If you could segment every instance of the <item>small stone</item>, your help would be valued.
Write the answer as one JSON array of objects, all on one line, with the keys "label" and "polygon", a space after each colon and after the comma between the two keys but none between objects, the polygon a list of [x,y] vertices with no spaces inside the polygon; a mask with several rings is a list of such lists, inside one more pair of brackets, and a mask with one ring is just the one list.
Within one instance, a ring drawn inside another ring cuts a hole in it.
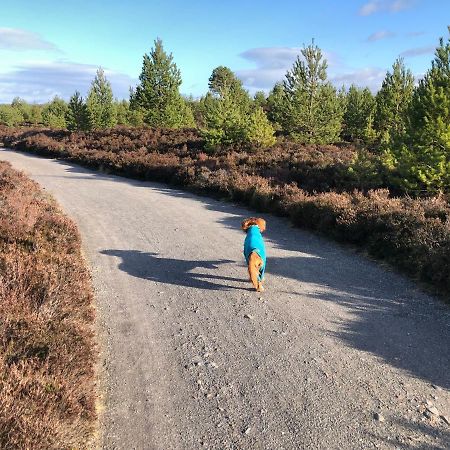
[{"label": "small stone", "polygon": [[245,435],[246,433],[246,435],[250,433],[251,429],[251,427],[247,427],[244,432]]},{"label": "small stone", "polygon": [[380,422],[385,422],[385,419],[383,415],[379,413],[375,413],[374,415],[374,419]]},{"label": "small stone", "polygon": [[438,386],[434,384],[432,384],[431,387],[436,390],[439,391],[440,391],[442,390],[443,389]]},{"label": "small stone", "polygon": [[213,368],[217,368],[218,367],[217,363],[213,362],[209,363],[209,365]]},{"label": "small stone", "polygon": [[426,400],[426,402],[427,406],[432,407],[433,406],[433,402],[429,400]]},{"label": "small stone", "polygon": [[250,314],[246,314],[245,313],[244,318],[251,320],[253,319],[253,316],[249,315]]},{"label": "small stone", "polygon": [[258,300],[262,301],[264,299],[261,297],[259,297]]}]

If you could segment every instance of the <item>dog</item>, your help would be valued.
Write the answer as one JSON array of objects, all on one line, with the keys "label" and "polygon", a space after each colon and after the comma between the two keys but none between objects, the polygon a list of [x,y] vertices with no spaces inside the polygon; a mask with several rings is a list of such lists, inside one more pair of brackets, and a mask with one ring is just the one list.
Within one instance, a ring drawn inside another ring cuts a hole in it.
[{"label": "dog", "polygon": [[248,267],[249,278],[257,292],[261,292],[264,291],[263,283],[266,264],[266,251],[262,234],[266,229],[266,221],[261,218],[249,217],[242,222],[241,228],[247,234],[244,243],[244,254]]}]

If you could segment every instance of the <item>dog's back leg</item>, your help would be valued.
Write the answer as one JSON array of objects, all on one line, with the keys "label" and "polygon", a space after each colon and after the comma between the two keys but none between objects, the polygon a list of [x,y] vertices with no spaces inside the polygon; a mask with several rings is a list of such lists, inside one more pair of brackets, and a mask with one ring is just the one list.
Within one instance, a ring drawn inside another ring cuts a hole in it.
[{"label": "dog's back leg", "polygon": [[263,264],[263,262],[261,258],[256,252],[252,252],[249,257],[249,262],[248,267],[250,279],[253,285],[257,291],[263,290],[262,283],[257,279],[259,278],[260,270]]}]

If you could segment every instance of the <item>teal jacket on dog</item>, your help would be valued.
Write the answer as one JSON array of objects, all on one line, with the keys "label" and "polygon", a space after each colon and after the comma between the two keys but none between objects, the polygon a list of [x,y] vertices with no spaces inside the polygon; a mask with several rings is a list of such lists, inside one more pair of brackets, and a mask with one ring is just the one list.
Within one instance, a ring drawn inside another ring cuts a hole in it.
[{"label": "teal jacket on dog", "polygon": [[254,251],[260,256],[263,262],[259,275],[258,280],[261,281],[264,275],[265,270],[266,266],[266,252],[264,242],[259,227],[256,225],[251,225],[247,230],[247,234],[246,238],[244,242],[244,254],[247,264],[248,264],[250,254]]}]

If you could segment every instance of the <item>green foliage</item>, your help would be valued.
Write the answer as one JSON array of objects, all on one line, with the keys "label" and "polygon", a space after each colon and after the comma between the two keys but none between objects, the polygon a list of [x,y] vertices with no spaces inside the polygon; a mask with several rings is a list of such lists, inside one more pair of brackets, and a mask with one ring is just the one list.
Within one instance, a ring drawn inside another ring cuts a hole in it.
[{"label": "green foliage", "polygon": [[0,124],[5,125],[12,127],[21,124],[23,121],[23,117],[19,109],[15,108],[10,105],[2,104],[0,107]]},{"label": "green foliage", "polygon": [[68,107],[67,103],[56,95],[53,100],[49,103],[44,106],[42,113],[42,118],[44,125],[53,128],[66,128],[66,119],[65,119]]},{"label": "green foliage", "polygon": [[135,110],[130,109],[127,116],[127,120],[129,124],[130,125],[134,127],[142,127],[144,124],[144,116],[143,111],[139,109]]},{"label": "green foliage", "polygon": [[373,125],[374,116],[376,104],[374,97],[368,88],[362,89],[352,85],[349,89],[345,99],[345,110],[343,118],[344,122],[342,132],[343,137],[347,140],[353,141],[358,140],[368,143],[372,142],[375,136]]},{"label": "green foliage", "polygon": [[42,111],[43,109],[41,105],[33,104],[30,107],[30,111],[28,120],[31,124],[35,126],[42,123]]},{"label": "green foliage", "polygon": [[210,151],[221,145],[230,145],[244,141],[244,118],[239,108],[233,100],[230,95],[226,95],[222,98],[209,98],[206,104],[205,120],[207,128],[201,132],[205,139],[207,147]]},{"label": "green foliage", "polygon": [[[258,105],[252,112],[250,99],[247,92],[243,89],[241,81],[227,68],[222,66],[213,70],[209,83],[210,91],[203,101],[205,123],[207,128],[202,132],[206,141],[206,145],[209,150],[213,150],[219,146],[245,143],[255,147],[269,146],[275,143],[274,130],[262,108]],[[261,93],[257,97],[260,101],[265,102],[265,95]]]},{"label": "green foliage", "polygon": [[95,129],[103,129],[113,127],[116,123],[116,111],[113,102],[113,94],[110,82],[106,78],[103,69],[99,68],[93,81],[86,102],[90,123],[90,128]]},{"label": "green foliage", "polygon": [[261,107],[257,107],[253,113],[249,117],[244,126],[244,140],[253,146],[258,147],[267,147],[275,144],[276,140],[274,136],[275,131]]},{"label": "green foliage", "polygon": [[256,107],[262,107],[263,109],[266,108],[267,104],[267,101],[265,93],[262,91],[258,91],[254,94],[253,101],[253,105]]},{"label": "green foliage", "polygon": [[408,123],[407,132],[399,142],[395,142],[385,151],[385,164],[391,170],[392,178],[397,182],[407,191],[418,192],[425,190],[430,193],[442,190],[448,192],[450,191],[450,37],[446,43],[441,37],[431,68],[420,82],[413,95],[408,113]]},{"label": "green foliage", "polygon": [[86,105],[83,99],[77,90],[70,98],[66,115],[66,122],[68,130],[73,131],[86,131],[90,129],[91,125],[90,116]]},{"label": "green foliage", "polygon": [[330,143],[338,140],[342,124],[343,106],[334,88],[326,79],[327,62],[322,57],[322,51],[313,43],[301,51],[304,61],[297,57],[292,70],[287,72],[283,85],[287,100],[285,113],[282,114],[282,127],[297,140],[304,143]]},{"label": "green foliage", "polygon": [[288,108],[288,101],[287,97],[286,92],[282,83],[276,83],[274,87],[270,93],[267,99],[267,106],[268,110],[267,114],[269,119],[273,125],[275,129],[280,130],[282,129],[282,124],[286,124],[287,120],[286,116]]},{"label": "green foliage", "polygon": [[393,141],[405,133],[406,127],[407,112],[412,98],[414,87],[414,78],[411,71],[406,69],[403,60],[400,58],[395,61],[392,68],[392,73],[388,71],[379,91],[376,96],[376,111],[374,119],[374,127],[378,134],[381,143],[388,143]]},{"label": "green foliage", "polygon": [[118,125],[128,125],[130,124],[129,119],[130,110],[129,106],[129,102],[126,100],[119,101],[115,100],[114,104],[116,119]]},{"label": "green foliage", "polygon": [[154,48],[152,48],[149,55],[145,54],[143,58],[143,64],[141,73],[139,77],[140,83],[130,95],[130,108],[141,113],[145,123],[151,126],[158,127],[180,128],[186,126],[194,126],[195,122],[193,116],[192,111],[189,106],[181,96],[179,90],[182,81],[180,72],[173,60],[172,54],[167,54],[164,50],[161,39],[157,39],[154,43]]}]

